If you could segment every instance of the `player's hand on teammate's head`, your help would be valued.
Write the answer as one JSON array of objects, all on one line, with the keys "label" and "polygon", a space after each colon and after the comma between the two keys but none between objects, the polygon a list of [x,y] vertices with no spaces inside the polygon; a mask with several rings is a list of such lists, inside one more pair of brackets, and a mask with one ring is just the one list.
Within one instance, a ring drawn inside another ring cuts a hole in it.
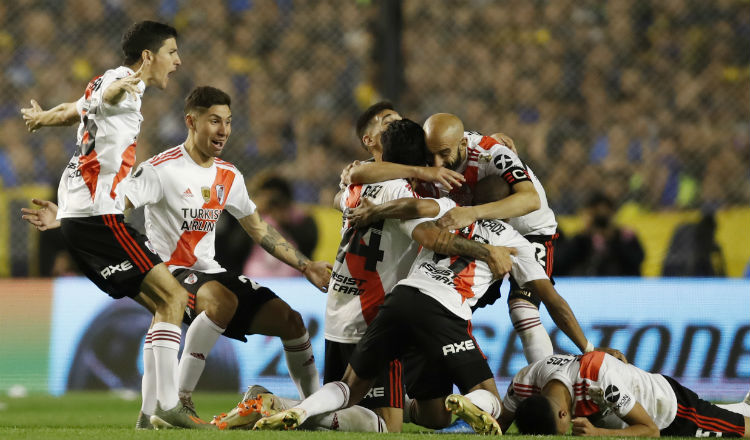
[{"label": "player's hand on teammate's head", "polygon": [[28,131],[31,132],[35,132],[41,125],[39,118],[43,110],[39,104],[32,98],[30,101],[30,107],[21,109],[21,113]]},{"label": "player's hand on teammate's head", "polygon": [[320,290],[323,292],[327,292],[330,277],[333,266],[329,263],[325,261],[311,261],[303,268],[302,272],[306,278]]},{"label": "player's hand on teammate's head", "polygon": [[514,248],[499,246],[493,246],[487,245],[490,252],[489,256],[485,260],[493,274],[494,278],[499,279],[503,277],[512,270],[512,262],[511,255],[516,255],[518,251]]},{"label": "player's hand on teammate's head", "polygon": [[428,182],[438,183],[450,191],[455,187],[461,187],[463,182],[465,182],[465,178],[462,174],[444,167],[437,167],[434,166],[430,167],[418,167],[417,179]]},{"label": "player's hand on teammate's head", "polygon": [[477,220],[476,212],[474,207],[468,206],[466,207],[457,207],[453,208],[437,221],[438,227],[450,230],[456,230],[470,225]]},{"label": "player's hand on teammate's head", "polygon": [[499,132],[491,135],[492,138],[506,146],[510,149],[518,156],[518,153],[516,148],[514,142],[511,137],[503,133]]},{"label": "player's hand on teammate's head", "polygon": [[380,220],[377,216],[376,209],[377,205],[367,198],[361,198],[359,204],[356,208],[348,209],[344,215],[348,221],[350,226],[357,228],[361,228]]},{"label": "player's hand on teammate's head", "polygon": [[26,208],[22,208],[21,211],[23,213],[22,218],[32,225],[40,231],[43,231],[56,228],[60,226],[60,222],[56,219],[58,207],[53,202],[39,199],[32,199],[32,203],[40,207],[35,209]]},{"label": "player's hand on teammate's head", "polygon": [[628,363],[628,361],[624,354],[618,350],[608,347],[597,347],[596,346],[595,351],[601,351],[611,355],[621,361],[625,363]]}]

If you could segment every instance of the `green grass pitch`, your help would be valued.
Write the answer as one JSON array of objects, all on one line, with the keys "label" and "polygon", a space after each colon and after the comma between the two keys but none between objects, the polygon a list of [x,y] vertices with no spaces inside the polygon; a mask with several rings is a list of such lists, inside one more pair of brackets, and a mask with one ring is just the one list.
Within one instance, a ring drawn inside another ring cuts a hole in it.
[{"label": "green grass pitch", "polygon": [[[73,440],[94,439],[110,440],[133,439],[169,439],[182,440],[205,439],[283,439],[306,440],[341,439],[368,439],[382,436],[372,433],[310,432],[297,431],[283,432],[224,431],[214,432],[179,430],[157,431],[134,431],[134,425],[140,406],[140,399],[126,400],[111,393],[70,393],[60,397],[37,395],[20,398],[10,398],[0,395],[0,439],[6,440],[27,439]],[[208,420],[215,414],[228,411],[239,400],[240,394],[206,394],[196,393],[194,400],[202,417]],[[467,438],[465,434],[444,435],[432,434],[430,430],[413,425],[406,425],[402,434],[386,434],[388,439],[408,438],[414,440],[429,438],[448,440]],[[549,436],[550,440],[564,438],[560,436]],[[512,434],[507,435],[520,439],[525,437]]]}]

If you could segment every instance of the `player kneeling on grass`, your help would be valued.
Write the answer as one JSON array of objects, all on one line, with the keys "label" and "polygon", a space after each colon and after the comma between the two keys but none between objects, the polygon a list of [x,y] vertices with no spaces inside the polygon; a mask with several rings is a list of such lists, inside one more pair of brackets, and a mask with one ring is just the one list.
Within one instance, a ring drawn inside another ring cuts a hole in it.
[{"label": "player kneeling on grass", "polygon": [[750,403],[719,406],[701,399],[693,392],[669,377],[651,373],[621,361],[606,353],[596,351],[582,355],[553,355],[525,367],[516,374],[504,398],[500,425],[506,431],[514,420],[519,431],[528,435],[559,435],[567,433],[572,421],[572,434],[581,436],[618,437],[628,436],[649,437],[670,436],[693,437],[750,437]]},{"label": "player kneeling on grass", "polygon": [[[232,164],[218,159],[231,133],[230,97],[222,91],[211,87],[197,87],[186,100],[185,120],[189,133],[185,143],[161,153],[141,165],[132,177],[121,183],[129,206],[145,206],[147,236],[156,251],[190,295],[185,320],[190,323],[179,369],[179,389],[184,411],[197,418],[190,397],[204,368],[206,357],[220,335],[244,341],[247,334],[260,334],[281,337],[289,370],[302,398],[319,389],[319,376],[315,365],[308,334],[300,315],[268,289],[241,275],[228,272],[215,261],[215,225],[224,209],[237,218],[250,237],[281,261],[297,269],[321,290],[325,291],[329,282],[330,264],[325,262],[312,262],[289,243],[271,226],[262,220],[247,192],[242,174]],[[148,415],[153,416],[156,410],[152,371],[153,359],[149,332],[144,348],[143,404],[137,427],[149,428]],[[54,215],[48,215],[57,208],[50,202],[34,201],[46,207],[41,210],[24,210],[25,218],[38,227],[47,229],[54,226]],[[150,422],[164,427],[170,425],[158,417],[151,416]]]}]

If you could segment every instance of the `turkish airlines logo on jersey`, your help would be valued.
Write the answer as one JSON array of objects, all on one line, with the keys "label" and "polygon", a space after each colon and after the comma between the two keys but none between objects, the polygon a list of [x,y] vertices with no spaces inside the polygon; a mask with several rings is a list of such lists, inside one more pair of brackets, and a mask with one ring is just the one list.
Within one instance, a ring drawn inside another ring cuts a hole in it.
[{"label": "turkish airlines logo on jersey", "polygon": [[457,343],[448,344],[442,347],[443,355],[444,356],[451,354],[455,354],[460,352],[472,350],[476,349],[473,340],[468,340]]}]

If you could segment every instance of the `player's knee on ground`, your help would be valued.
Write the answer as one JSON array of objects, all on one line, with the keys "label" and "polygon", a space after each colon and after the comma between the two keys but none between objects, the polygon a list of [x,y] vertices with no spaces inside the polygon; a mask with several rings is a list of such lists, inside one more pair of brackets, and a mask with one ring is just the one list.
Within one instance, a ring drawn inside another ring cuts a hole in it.
[{"label": "player's knee on ground", "polygon": [[415,407],[412,410],[413,423],[431,429],[441,429],[449,426],[452,420],[452,416],[450,412],[445,409],[445,397],[439,397],[441,398],[422,400],[414,400],[412,404]]},{"label": "player's knee on ground", "polygon": [[229,324],[237,309],[238,300],[235,294],[219,283],[214,281],[204,284],[198,291],[196,305],[196,312],[199,313],[205,311],[209,319],[221,328],[226,328]]}]

